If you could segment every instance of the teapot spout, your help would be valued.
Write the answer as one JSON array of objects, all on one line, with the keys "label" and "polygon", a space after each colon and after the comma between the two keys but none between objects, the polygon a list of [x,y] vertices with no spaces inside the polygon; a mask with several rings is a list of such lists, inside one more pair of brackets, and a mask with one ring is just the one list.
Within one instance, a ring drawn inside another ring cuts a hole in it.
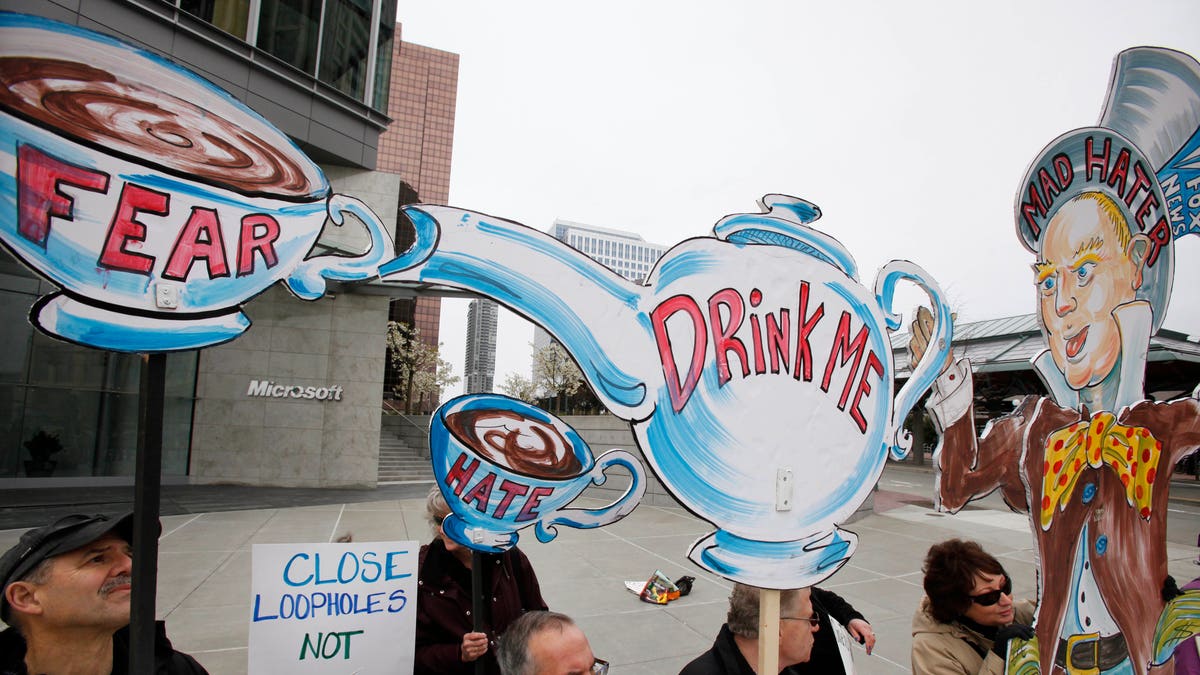
[{"label": "teapot spout", "polygon": [[[640,419],[649,415],[655,405],[646,380],[662,376],[652,350],[637,351],[643,345],[652,345],[652,329],[642,306],[647,294],[645,287],[633,284],[572,248],[546,234],[508,220],[447,206],[413,205],[402,208],[417,230],[414,245],[378,269],[384,282],[414,282],[443,285],[480,294],[494,300],[542,326],[566,348],[601,401],[611,412],[625,419]],[[643,334],[651,339],[630,339],[633,332]]]}]

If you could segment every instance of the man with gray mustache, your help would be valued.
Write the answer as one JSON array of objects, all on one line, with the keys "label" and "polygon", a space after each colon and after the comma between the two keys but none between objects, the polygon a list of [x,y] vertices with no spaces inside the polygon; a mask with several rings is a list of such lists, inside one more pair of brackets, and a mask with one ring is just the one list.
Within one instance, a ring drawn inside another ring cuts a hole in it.
[{"label": "man with gray mustache", "polygon": [[[70,515],[52,524],[24,532],[18,543],[0,557],[0,617],[10,626],[0,634],[0,675],[56,674],[111,675],[126,673],[128,664],[132,547],[132,513],[114,519],[103,515]],[[163,622],[156,623],[154,675],[207,675],[207,671],[188,655],[175,651],[166,637]]]}]

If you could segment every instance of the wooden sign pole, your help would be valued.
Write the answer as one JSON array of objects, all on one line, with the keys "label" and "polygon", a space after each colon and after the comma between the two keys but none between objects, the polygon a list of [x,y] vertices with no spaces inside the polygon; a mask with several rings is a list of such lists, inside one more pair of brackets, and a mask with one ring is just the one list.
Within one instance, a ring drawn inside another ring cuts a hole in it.
[{"label": "wooden sign pole", "polygon": [[779,647],[780,599],[781,592],[776,589],[761,589],[760,594],[760,606],[758,630],[758,663],[757,674],[762,675],[777,675],[780,669],[778,659]]}]

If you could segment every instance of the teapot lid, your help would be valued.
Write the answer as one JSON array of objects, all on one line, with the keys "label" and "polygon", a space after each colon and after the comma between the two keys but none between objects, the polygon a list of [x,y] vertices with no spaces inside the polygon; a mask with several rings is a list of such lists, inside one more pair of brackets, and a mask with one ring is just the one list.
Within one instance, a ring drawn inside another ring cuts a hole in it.
[{"label": "teapot lid", "polygon": [[780,194],[768,194],[758,201],[764,212],[752,214],[735,214],[724,217],[712,229],[717,238],[733,243],[745,245],[752,244],[781,246],[796,250],[835,266],[852,279],[858,281],[857,266],[850,254],[841,243],[825,234],[806,225],[820,219],[821,211],[815,204],[799,198]]}]

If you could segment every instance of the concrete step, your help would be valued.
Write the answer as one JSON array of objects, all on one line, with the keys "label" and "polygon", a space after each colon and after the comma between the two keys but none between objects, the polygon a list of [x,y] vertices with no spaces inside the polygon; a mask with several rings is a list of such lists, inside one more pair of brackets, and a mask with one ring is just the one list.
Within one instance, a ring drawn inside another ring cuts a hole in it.
[{"label": "concrete step", "polygon": [[428,457],[428,417],[411,416],[413,423],[395,416],[384,416],[381,432],[377,479],[378,483],[409,482],[431,482],[433,478],[431,463]]}]

